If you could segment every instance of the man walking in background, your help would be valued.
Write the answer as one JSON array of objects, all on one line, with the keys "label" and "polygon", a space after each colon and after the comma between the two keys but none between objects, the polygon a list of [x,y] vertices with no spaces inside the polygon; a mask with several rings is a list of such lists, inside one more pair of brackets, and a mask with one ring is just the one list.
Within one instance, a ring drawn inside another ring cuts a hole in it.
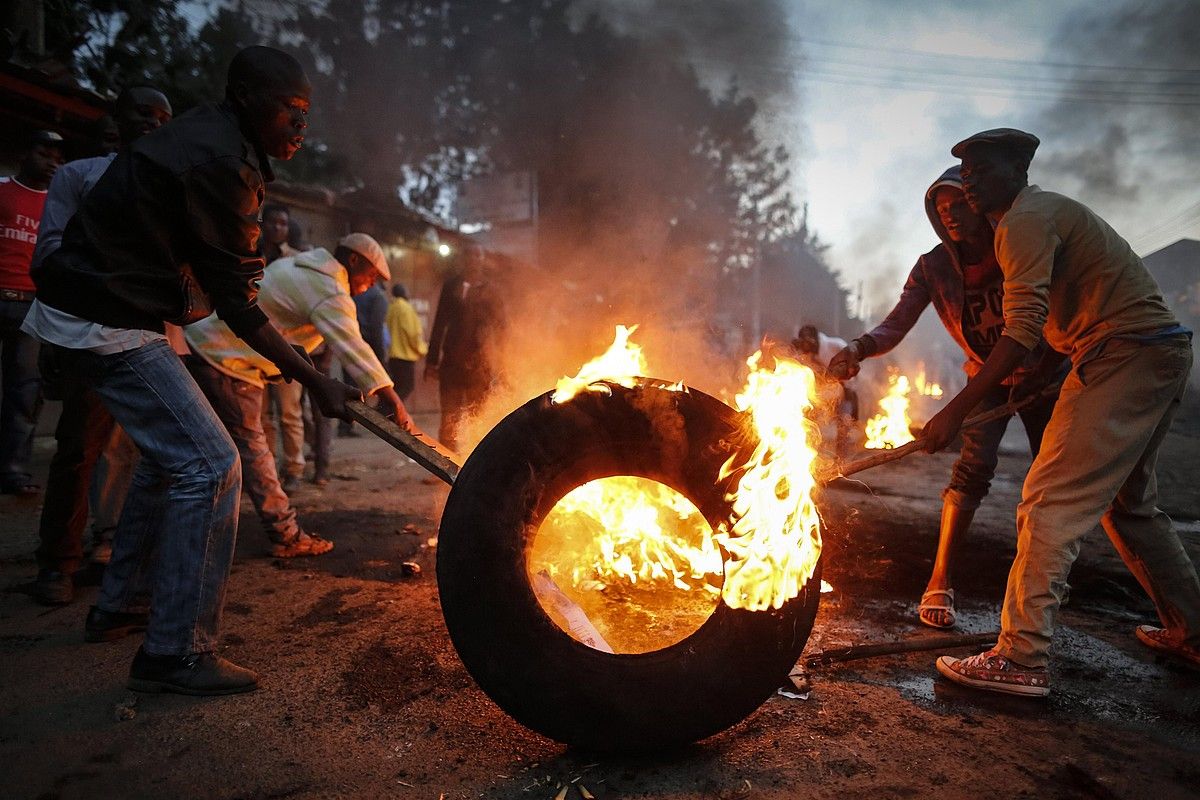
[{"label": "man walking in background", "polygon": [[30,272],[48,187],[63,158],[63,138],[53,131],[41,131],[35,134],[22,156],[18,173],[10,178],[0,178],[0,382],[0,493],[32,496],[40,492],[28,470],[34,432],[41,403],[37,340],[20,329],[34,298],[35,287]]},{"label": "man walking in background", "polygon": [[420,318],[410,302],[404,285],[397,283],[392,288],[393,298],[387,309],[386,328],[388,334],[387,369],[393,380],[397,394],[402,400],[406,400],[415,387],[415,363],[428,352],[428,345],[424,338]]},{"label": "man walking in background", "polygon": [[460,448],[464,423],[477,411],[498,373],[494,350],[504,328],[504,305],[498,286],[491,273],[492,268],[482,248],[473,244],[466,248],[464,269],[460,275],[448,277],[442,287],[432,327],[425,371],[425,380],[438,380],[441,410],[440,441],[452,450]]}]

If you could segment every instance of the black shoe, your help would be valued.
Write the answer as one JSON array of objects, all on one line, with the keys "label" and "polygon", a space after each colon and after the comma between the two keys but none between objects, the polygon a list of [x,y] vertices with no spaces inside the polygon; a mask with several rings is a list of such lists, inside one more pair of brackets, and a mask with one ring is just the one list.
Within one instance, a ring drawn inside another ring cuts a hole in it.
[{"label": "black shoe", "polygon": [[199,653],[182,656],[162,656],[152,655],[139,648],[131,667],[128,688],[135,691],[153,693],[167,692],[199,696],[222,695],[254,691],[258,686],[258,675],[212,653]]},{"label": "black shoe", "polygon": [[92,605],[86,618],[84,636],[85,641],[90,643],[114,641],[129,635],[146,630],[148,622],[148,612],[109,612]]},{"label": "black shoe", "polygon": [[35,600],[43,605],[58,606],[72,603],[74,586],[72,577],[61,572],[45,569],[41,569],[33,585],[32,594]]}]

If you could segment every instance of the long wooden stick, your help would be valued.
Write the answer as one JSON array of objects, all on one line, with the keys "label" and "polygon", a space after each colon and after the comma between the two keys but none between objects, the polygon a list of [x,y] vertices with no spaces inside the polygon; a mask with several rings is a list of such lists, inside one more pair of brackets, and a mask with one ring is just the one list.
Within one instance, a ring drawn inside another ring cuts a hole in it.
[{"label": "long wooden stick", "polygon": [[805,656],[803,661],[806,668],[816,668],[834,663],[866,658],[942,649],[949,649],[982,646],[996,643],[999,634],[998,630],[988,633],[925,637],[889,642],[862,644],[839,648],[833,648]]},{"label": "long wooden stick", "polygon": [[461,466],[452,458],[453,454],[435,440],[423,441],[420,437],[424,435],[410,433],[376,410],[359,401],[348,401],[346,405],[348,413],[358,422],[434,475],[448,484],[453,485]]},{"label": "long wooden stick", "polygon": [[[843,464],[836,464],[820,476],[820,482],[825,483],[838,477],[845,477],[899,459],[924,448],[924,439],[919,437],[914,440],[896,448],[884,450]],[[1011,416],[1032,403],[1058,391],[1061,384],[1055,384],[1018,401],[1011,401],[1003,405],[965,420],[961,427],[966,428],[983,424]]]}]

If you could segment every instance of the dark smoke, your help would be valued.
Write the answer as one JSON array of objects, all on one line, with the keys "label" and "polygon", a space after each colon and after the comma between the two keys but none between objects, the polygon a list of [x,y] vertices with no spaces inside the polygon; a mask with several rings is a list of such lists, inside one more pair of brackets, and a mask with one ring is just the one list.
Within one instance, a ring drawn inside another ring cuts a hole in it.
[{"label": "dark smoke", "polygon": [[[1073,190],[1086,202],[1096,202],[1109,209],[1150,201],[1141,190],[1148,176],[1169,191],[1190,189],[1188,196],[1194,197],[1196,152],[1200,152],[1200,54],[1200,5],[1192,0],[1169,0],[1155,3],[1129,2],[1115,10],[1090,7],[1065,20],[1055,40],[1061,47],[1051,55],[1054,61],[1090,65],[1125,65],[1125,70],[1076,69],[1062,100],[1041,117],[1039,131],[1044,151],[1033,166],[1037,175],[1046,174],[1069,191]],[[1106,89],[1111,92],[1129,92],[1133,102],[1080,102],[1079,98]],[[1171,97],[1190,93],[1190,100]]]},{"label": "dark smoke", "polygon": [[598,14],[621,33],[663,42],[677,48],[704,75],[719,81],[735,78],[742,89],[762,103],[795,101],[793,73],[798,62],[799,48],[790,41],[787,14],[780,0],[588,0],[581,0],[575,5],[579,15]]}]

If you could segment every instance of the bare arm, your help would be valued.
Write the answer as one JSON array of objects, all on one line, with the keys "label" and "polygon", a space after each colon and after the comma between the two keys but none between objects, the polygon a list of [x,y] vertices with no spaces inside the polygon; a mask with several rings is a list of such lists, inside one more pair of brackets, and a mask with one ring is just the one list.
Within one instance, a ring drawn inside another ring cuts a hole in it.
[{"label": "bare arm", "polygon": [[275,364],[286,381],[296,380],[309,389],[321,412],[327,416],[349,419],[345,406],[346,401],[354,399],[361,400],[361,391],[322,374],[316,370],[307,356],[291,346],[271,324],[267,322],[242,336],[243,340],[256,351]]},{"label": "bare arm", "polygon": [[957,433],[968,413],[1007,378],[1028,355],[1028,349],[1005,334],[999,340],[977,375],[940,411],[925,425],[922,437],[925,442],[924,449],[930,453],[937,452],[947,446]]}]

